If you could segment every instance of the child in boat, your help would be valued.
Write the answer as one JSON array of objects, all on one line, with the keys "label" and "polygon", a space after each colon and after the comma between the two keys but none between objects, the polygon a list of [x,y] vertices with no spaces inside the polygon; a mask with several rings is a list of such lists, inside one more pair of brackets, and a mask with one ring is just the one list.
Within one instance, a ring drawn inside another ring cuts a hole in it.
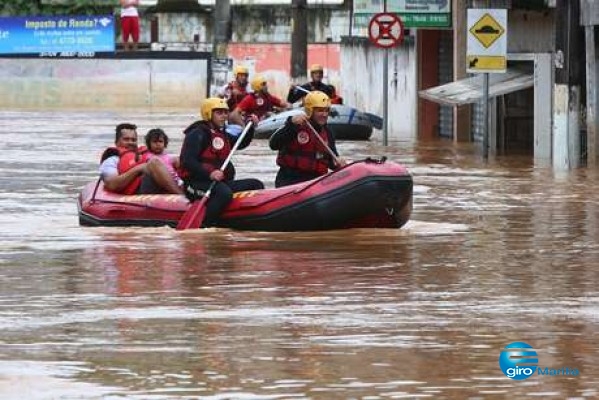
[{"label": "child in boat", "polygon": [[[334,137],[327,125],[332,100],[323,92],[319,91],[312,91],[304,97],[304,112],[288,118],[284,126],[273,134],[270,139],[269,145],[272,150],[278,150],[277,164],[280,168],[275,178],[275,186],[280,187],[302,182],[313,179],[326,174],[330,170],[335,170],[346,165],[346,161],[338,156]],[[316,133],[320,137],[315,137]]]},{"label": "child in boat", "polygon": [[150,152],[150,158],[158,158],[165,166],[173,179],[179,187],[182,187],[183,182],[176,170],[180,167],[179,157],[175,155],[169,154],[166,150],[169,140],[167,134],[161,128],[155,128],[148,131],[145,137],[145,141],[147,148]]},{"label": "child in boat", "polygon": [[182,189],[173,182],[167,169],[158,159],[149,161],[147,149],[137,146],[138,138],[136,125],[129,123],[121,123],[116,126],[115,146],[107,148],[102,155],[99,171],[106,190],[116,193],[129,195],[134,194],[177,193],[182,193]]}]

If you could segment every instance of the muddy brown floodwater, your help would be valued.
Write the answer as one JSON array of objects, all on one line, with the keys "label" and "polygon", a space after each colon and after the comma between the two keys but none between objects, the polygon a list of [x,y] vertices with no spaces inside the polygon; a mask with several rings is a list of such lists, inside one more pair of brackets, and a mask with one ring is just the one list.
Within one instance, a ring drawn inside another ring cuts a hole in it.
[{"label": "muddy brown floodwater", "polygon": [[[403,399],[598,398],[599,381],[599,292],[599,197],[597,171],[586,169],[562,172],[535,166],[529,158],[503,158],[484,163],[475,145],[455,146],[450,142],[393,143],[383,148],[379,131],[369,142],[339,142],[340,153],[349,160],[382,155],[407,166],[414,178],[414,209],[410,222],[401,230],[356,230],[303,233],[240,232],[222,229],[178,232],[170,228],[86,228],[78,226],[76,196],[83,185],[96,177],[99,154],[113,141],[114,124],[128,120],[138,124],[140,133],[161,126],[171,137],[170,151],[179,152],[182,129],[194,119],[192,115],[171,113],[1,112],[0,117],[2,148],[0,163],[0,398],[5,399]],[[508,379],[498,363],[503,348],[513,342],[527,342],[538,354],[538,370],[563,370],[560,375],[538,375],[520,380]],[[275,157],[264,140],[257,140],[234,157],[239,177],[255,176],[272,187],[276,171]],[[578,375],[564,374],[566,367]]]}]

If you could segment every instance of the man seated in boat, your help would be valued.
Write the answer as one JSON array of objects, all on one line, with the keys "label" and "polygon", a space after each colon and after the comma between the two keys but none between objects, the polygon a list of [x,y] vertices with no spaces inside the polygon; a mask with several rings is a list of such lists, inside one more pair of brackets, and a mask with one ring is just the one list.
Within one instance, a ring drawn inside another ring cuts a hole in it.
[{"label": "man seated in boat", "polygon": [[300,86],[294,85],[291,86],[287,97],[287,101],[292,104],[302,99],[311,91],[320,91],[326,94],[331,100],[331,104],[343,104],[342,98],[337,95],[334,85],[326,84],[322,81],[324,74],[324,69],[322,65],[318,64],[313,64],[310,68],[310,75],[312,80]]},{"label": "man seated in boat", "polygon": [[235,108],[229,117],[230,122],[239,125],[245,125],[245,120],[252,114],[256,116],[259,121],[264,119],[276,112],[289,108],[289,104],[276,96],[273,95],[268,92],[268,85],[266,79],[259,75],[252,79],[251,86],[253,93],[247,94]]},{"label": "man seated in boat", "polygon": [[138,138],[136,125],[129,123],[122,123],[116,126],[115,147],[107,148],[102,155],[99,170],[106,190],[117,193],[130,195],[135,194],[145,194],[166,193],[183,194],[182,190],[175,182],[166,168],[158,158],[149,159],[150,154],[145,146],[137,147]]},{"label": "man seated in boat", "polygon": [[248,85],[249,69],[244,66],[236,66],[233,71],[234,73],[234,80],[228,83],[219,91],[218,96],[222,98],[226,99],[230,111],[233,111],[239,102],[249,93],[247,89]]},{"label": "man seated in boat", "polygon": [[[264,189],[264,185],[260,180],[251,178],[235,180],[235,170],[232,164],[228,164],[224,171],[221,168],[233,148],[238,137],[228,132],[225,128],[229,112],[228,106],[225,100],[220,98],[207,98],[202,102],[200,110],[202,119],[193,123],[184,130],[185,137],[181,148],[180,159],[181,166],[180,175],[184,182],[186,196],[192,201],[202,197],[214,181],[218,182],[212,189],[210,197],[206,207],[206,215],[202,227],[214,226],[221,213],[232,200],[234,192]],[[238,148],[242,149],[248,146],[253,138],[253,126],[243,139]],[[255,115],[251,122],[258,123]]]},{"label": "man seated in boat", "polygon": [[[334,136],[327,127],[327,122],[331,105],[331,100],[324,92],[314,91],[306,95],[304,102],[304,112],[288,118],[284,126],[273,134],[269,141],[270,148],[278,151],[276,163],[280,167],[275,180],[275,187],[281,187],[313,179],[328,173],[329,169],[335,170],[345,165],[347,161],[337,157],[337,164],[330,152],[338,156]],[[322,141],[315,137],[316,132]],[[311,129],[310,124],[315,131]]]}]

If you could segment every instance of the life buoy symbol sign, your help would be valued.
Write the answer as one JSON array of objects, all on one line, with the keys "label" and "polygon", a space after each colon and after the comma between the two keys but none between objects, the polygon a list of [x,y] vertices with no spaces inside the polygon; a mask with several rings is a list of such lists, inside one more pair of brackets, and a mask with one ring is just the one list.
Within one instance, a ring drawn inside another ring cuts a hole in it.
[{"label": "life buoy symbol sign", "polygon": [[404,33],[404,27],[400,17],[393,13],[377,13],[372,18],[368,27],[368,33],[369,39],[375,46],[383,48],[390,48],[399,44],[403,41]]}]

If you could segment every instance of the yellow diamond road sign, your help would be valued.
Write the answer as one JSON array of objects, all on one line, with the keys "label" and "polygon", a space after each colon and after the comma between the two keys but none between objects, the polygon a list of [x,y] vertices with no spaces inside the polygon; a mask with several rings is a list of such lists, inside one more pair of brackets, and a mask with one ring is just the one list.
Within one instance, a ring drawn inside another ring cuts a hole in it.
[{"label": "yellow diamond road sign", "polygon": [[484,72],[485,73],[502,73],[506,71],[507,65],[507,38],[508,34],[507,9],[468,9],[467,16],[467,51],[466,56],[467,72],[472,73]]},{"label": "yellow diamond road sign", "polygon": [[486,13],[473,25],[470,29],[471,34],[486,48],[488,48],[504,34],[505,30],[490,14]]}]

